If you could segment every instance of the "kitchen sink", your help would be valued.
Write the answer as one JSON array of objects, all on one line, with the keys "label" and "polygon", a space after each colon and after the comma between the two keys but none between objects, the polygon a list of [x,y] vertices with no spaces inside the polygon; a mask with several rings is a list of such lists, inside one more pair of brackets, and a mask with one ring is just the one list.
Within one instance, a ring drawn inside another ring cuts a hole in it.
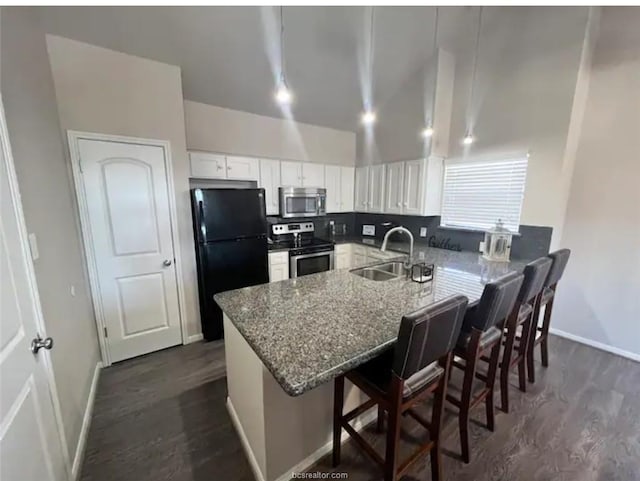
[{"label": "kitchen sink", "polygon": [[349,272],[355,275],[374,281],[386,281],[406,276],[407,272],[403,262],[399,262],[389,262],[377,265],[355,269]]},{"label": "kitchen sink", "polygon": [[408,270],[405,266],[404,262],[398,261],[393,261],[395,262],[390,262],[376,266],[372,266],[371,268],[390,273],[396,276],[403,276],[407,274]]}]

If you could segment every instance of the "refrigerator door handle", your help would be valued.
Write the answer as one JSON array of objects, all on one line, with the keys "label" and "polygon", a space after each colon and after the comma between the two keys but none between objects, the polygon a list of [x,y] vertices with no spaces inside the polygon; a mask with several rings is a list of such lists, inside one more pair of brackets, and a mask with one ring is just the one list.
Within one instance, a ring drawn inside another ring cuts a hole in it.
[{"label": "refrigerator door handle", "polygon": [[198,223],[200,240],[203,241],[206,239],[206,225],[204,221],[204,216],[203,201],[201,200],[199,201],[198,202],[198,210],[199,214]]}]

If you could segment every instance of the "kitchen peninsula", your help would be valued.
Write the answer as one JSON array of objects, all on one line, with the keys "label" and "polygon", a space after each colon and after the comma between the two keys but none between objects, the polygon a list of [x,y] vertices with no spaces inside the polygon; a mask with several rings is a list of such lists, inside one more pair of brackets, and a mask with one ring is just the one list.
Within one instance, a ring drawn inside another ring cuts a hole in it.
[{"label": "kitchen peninsula", "polygon": [[[422,285],[404,277],[386,281],[375,281],[358,276],[347,270],[335,270],[269,284],[260,285],[217,294],[214,298],[224,312],[228,392],[227,405],[258,481],[288,480],[292,472],[303,471],[331,450],[333,386],[331,380],[383,352],[394,344],[402,316],[419,308],[455,294],[468,296],[471,306],[479,300],[484,284],[512,270],[522,270],[521,262],[495,263],[486,261],[477,253],[449,251],[417,246],[413,261],[431,263],[435,266],[433,280]],[[345,390],[345,412],[365,400],[364,395],[347,383]],[[374,419],[375,412],[369,410],[356,419],[354,426],[357,430]],[[403,246],[394,245],[391,249],[403,251]],[[407,256],[398,252],[399,261]]]}]

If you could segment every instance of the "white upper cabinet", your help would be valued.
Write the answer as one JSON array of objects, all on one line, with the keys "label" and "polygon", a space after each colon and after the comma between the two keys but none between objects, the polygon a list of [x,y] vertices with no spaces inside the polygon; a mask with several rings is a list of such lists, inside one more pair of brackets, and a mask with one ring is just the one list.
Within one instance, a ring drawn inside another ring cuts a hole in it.
[{"label": "white upper cabinet", "polygon": [[425,186],[424,184],[425,160],[404,161],[404,179],[403,186],[402,213],[408,215],[421,215],[423,212]]},{"label": "white upper cabinet", "polygon": [[369,173],[367,209],[370,212],[378,212],[380,213],[384,211],[385,177],[385,165],[380,164],[378,165],[373,165],[369,167]]},{"label": "white upper cabinet", "polygon": [[225,179],[227,174],[226,167],[226,156],[217,154],[202,152],[189,152],[191,171],[191,177],[198,178],[206,178]]},{"label": "white upper cabinet", "polygon": [[269,159],[260,159],[259,164],[260,169],[259,186],[265,189],[265,197],[266,211],[267,215],[279,215],[279,204],[278,189],[280,185],[280,161]]},{"label": "white upper cabinet", "polygon": [[281,161],[281,186],[290,186],[301,187],[303,184],[303,178],[302,163],[293,161]]},{"label": "white upper cabinet", "polygon": [[394,163],[386,164],[386,191],[385,196],[384,211],[387,213],[403,214],[403,191],[404,169],[404,162],[396,162]]},{"label": "white upper cabinet", "polygon": [[310,187],[325,188],[325,165],[321,164],[305,162],[306,163],[302,163],[302,187]]},{"label": "white upper cabinet", "polygon": [[368,209],[368,185],[369,167],[357,167],[355,170],[355,211],[360,212],[366,212]]},{"label": "white upper cabinet", "polygon": [[350,212],[354,211],[354,195],[355,173],[355,167],[340,167],[341,173],[340,203],[340,212]]},{"label": "white upper cabinet", "polygon": [[234,180],[252,180],[259,181],[259,160],[251,157],[245,157],[227,156],[226,161],[227,179]]},{"label": "white upper cabinet", "polygon": [[330,213],[341,212],[341,204],[342,200],[341,195],[341,166],[325,165],[325,179],[327,200],[326,203],[326,210]]},{"label": "white upper cabinet", "polygon": [[355,167],[344,167],[329,165],[325,165],[325,184],[327,191],[327,212],[333,213],[338,212],[352,212],[354,209],[354,191],[355,171]]}]

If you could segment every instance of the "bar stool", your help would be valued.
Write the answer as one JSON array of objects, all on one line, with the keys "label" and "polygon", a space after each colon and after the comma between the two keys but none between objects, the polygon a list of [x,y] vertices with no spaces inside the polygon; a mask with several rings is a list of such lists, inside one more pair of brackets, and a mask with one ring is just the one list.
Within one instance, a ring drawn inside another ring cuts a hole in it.
[{"label": "bar stool", "polygon": [[[450,394],[446,396],[447,400],[459,408],[459,424],[462,460],[466,463],[470,463],[469,430],[469,413],[471,409],[484,400],[486,404],[487,425],[489,430],[494,431],[494,406],[493,399],[495,382],[503,333],[502,327],[505,320],[513,309],[524,275],[513,272],[485,285],[483,293],[477,306],[467,312],[464,320],[461,334],[454,351],[454,356],[465,360],[463,364],[454,359],[451,365],[463,370],[464,376],[460,400]],[[488,361],[487,374],[476,373],[479,360]],[[472,392],[475,377],[485,384],[477,393]],[[490,352],[490,356],[484,355]]]},{"label": "bar stool", "polygon": [[518,364],[519,387],[522,392],[526,392],[526,357],[535,303],[542,290],[553,261],[548,257],[542,257],[526,265],[523,272],[524,278],[513,309],[505,323],[504,334],[505,338],[500,375],[501,403],[501,408],[504,412],[509,413],[509,388],[508,383],[510,371],[514,366]]},{"label": "bar stool", "polygon": [[[557,284],[562,277],[570,256],[571,251],[568,249],[561,249],[549,254],[552,261],[552,265],[541,293],[540,293],[534,310],[528,349],[527,356],[527,367],[529,382],[534,383],[535,379],[534,352],[537,345],[541,344],[541,360],[544,367],[548,367],[548,334]],[[540,313],[543,306],[545,309],[542,326],[538,326]]]},{"label": "bar stool", "polygon": [[[450,368],[451,352],[460,332],[468,301],[466,297],[457,295],[451,297],[402,317],[396,346],[382,355],[335,379],[333,438],[333,466],[340,464],[341,434],[343,428],[383,471],[385,481],[395,481],[423,454],[430,452],[432,477],[434,481],[442,479],[442,468],[440,458],[440,435],[448,372]],[[375,405],[379,406],[379,416],[382,410],[388,412],[388,424],[385,457],[381,457],[348,423],[356,417]],[[429,441],[422,445],[400,465],[398,454],[400,431],[400,420],[403,413],[410,416],[429,431]],[[345,376],[371,399],[343,416],[344,389]],[[430,394],[434,394],[432,417],[430,423],[411,408],[421,402]]]}]

